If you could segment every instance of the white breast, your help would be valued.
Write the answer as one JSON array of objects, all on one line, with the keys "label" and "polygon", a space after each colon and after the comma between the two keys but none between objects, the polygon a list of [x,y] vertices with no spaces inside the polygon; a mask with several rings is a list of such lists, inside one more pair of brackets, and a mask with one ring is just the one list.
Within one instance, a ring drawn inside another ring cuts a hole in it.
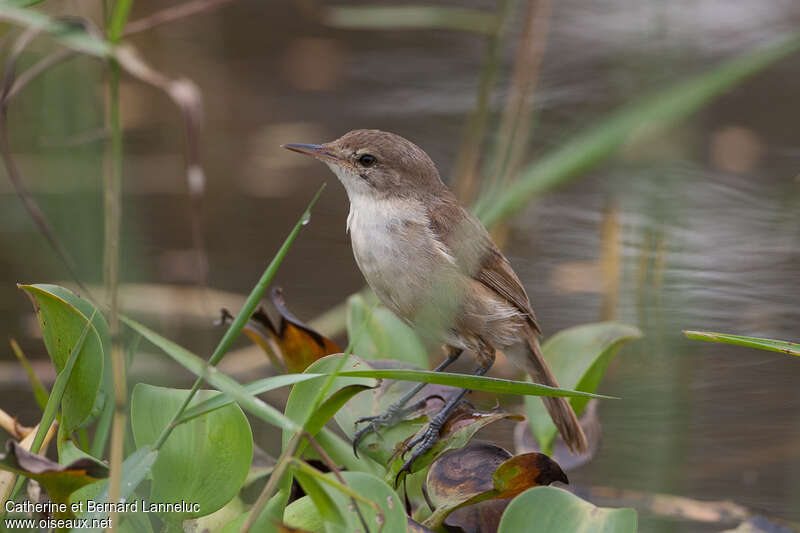
[{"label": "white breast", "polygon": [[380,200],[356,196],[351,198],[351,207],[347,222],[356,261],[369,285],[384,304],[401,317],[410,320],[420,301],[424,301],[434,269],[453,267],[454,262],[442,244],[437,241],[429,228],[427,216],[423,207],[415,202],[395,200]]}]

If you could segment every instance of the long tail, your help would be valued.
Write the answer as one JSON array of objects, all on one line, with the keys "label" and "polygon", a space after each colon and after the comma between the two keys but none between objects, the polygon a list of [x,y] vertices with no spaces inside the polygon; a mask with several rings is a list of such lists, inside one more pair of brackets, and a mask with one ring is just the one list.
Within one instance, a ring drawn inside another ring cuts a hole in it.
[{"label": "long tail", "polygon": [[[543,402],[562,438],[573,453],[582,454],[589,450],[586,437],[574,411],[567,398],[561,397],[542,397]],[[558,383],[544,360],[538,339],[533,331],[529,331],[527,342],[523,343],[526,354],[525,360],[520,362],[533,381],[547,386],[558,387]]]}]

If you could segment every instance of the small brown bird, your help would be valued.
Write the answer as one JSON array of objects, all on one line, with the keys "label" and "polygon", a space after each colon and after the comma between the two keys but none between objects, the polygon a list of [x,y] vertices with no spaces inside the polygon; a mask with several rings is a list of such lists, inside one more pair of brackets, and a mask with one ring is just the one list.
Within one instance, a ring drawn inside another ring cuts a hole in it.
[{"label": "small brown bird", "polygon": [[[429,340],[444,343],[448,357],[436,370],[442,370],[466,350],[475,353],[479,364],[476,374],[485,374],[493,363],[496,349],[500,349],[535,382],[554,387],[558,386],[542,355],[538,339],[541,333],[526,293],[509,263],[493,242],[484,226],[467,210],[463,208],[442,180],[432,160],[422,149],[398,135],[377,130],[354,130],[334,141],[322,145],[288,144],[284,148],[314,157],[327,164],[345,187],[350,203],[347,225],[356,262],[371,288],[383,304]],[[541,397],[565,442],[575,453],[587,450],[586,437],[569,402],[565,398]],[[445,421],[467,391],[463,391],[448,401],[417,439],[408,444],[407,450],[416,447],[401,471],[408,471],[414,460],[433,446]],[[403,407],[425,384],[419,384],[383,415],[363,419],[371,424],[357,433],[354,440],[354,451],[365,433],[398,421],[409,411]]]}]

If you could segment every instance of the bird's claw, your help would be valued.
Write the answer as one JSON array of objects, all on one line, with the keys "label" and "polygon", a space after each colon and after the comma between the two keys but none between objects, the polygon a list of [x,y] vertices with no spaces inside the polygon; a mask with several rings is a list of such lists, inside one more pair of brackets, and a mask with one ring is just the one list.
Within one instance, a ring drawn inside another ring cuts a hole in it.
[{"label": "bird's claw", "polygon": [[392,426],[405,419],[407,415],[422,408],[426,404],[427,398],[409,407],[390,406],[387,411],[379,415],[363,417],[356,420],[355,425],[367,422],[369,423],[357,431],[353,438],[353,451],[355,456],[358,457],[358,445],[365,436],[372,432],[382,438],[378,430],[382,427]]},{"label": "bird's claw", "polygon": [[411,441],[405,445],[405,448],[400,457],[405,459],[405,454],[412,450],[411,455],[403,464],[395,477],[395,487],[399,484],[401,476],[404,472],[410,474],[413,463],[420,457],[430,450],[438,442],[444,419],[437,414],[430,422],[420,434]]}]

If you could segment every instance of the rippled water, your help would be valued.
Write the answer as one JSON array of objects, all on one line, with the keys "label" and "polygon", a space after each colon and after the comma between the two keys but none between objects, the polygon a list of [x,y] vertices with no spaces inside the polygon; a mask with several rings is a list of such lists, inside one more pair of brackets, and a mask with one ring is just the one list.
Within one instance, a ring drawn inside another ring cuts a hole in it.
[{"label": "rippled water", "polygon": [[[605,438],[594,462],[571,475],[575,483],[671,493],[706,499],[730,499],[768,515],[800,522],[800,361],[776,354],[685,340],[681,329],[704,329],[792,340],[800,340],[800,150],[797,129],[800,59],[794,56],[731,92],[686,123],[649,142],[629,147],[618,158],[538,200],[513,221],[505,249],[529,293],[546,333],[608,317],[607,296],[597,278],[604,220],[617,217],[621,267],[613,315],[644,330],[645,338],[625,348],[610,370],[602,391],[624,399],[600,406]],[[281,142],[326,142],[353,128],[374,127],[398,132],[423,146],[448,175],[466,113],[471,108],[484,44],[476,37],[444,32],[349,32],[320,27],[289,6],[252,0],[133,39],[159,69],[192,77],[203,90],[207,115],[202,155],[209,175],[209,193],[203,205],[212,287],[246,293],[322,180],[330,184],[278,276],[297,316],[312,318],[362,286],[345,234],[346,196],[328,170],[279,149]],[[722,59],[748,49],[800,24],[797,2],[604,0],[590,4],[572,0],[557,5],[536,97],[537,113],[530,158],[535,158],[599,116],[663,84],[704,71]],[[84,61],[72,65],[81,74],[70,78],[67,66],[32,87],[10,116],[17,126],[19,159],[29,182],[90,282],[100,280],[102,242],[99,145],[59,148],[58,138],[95,129],[101,123],[92,88],[103,81],[99,67]],[[125,280],[185,284],[192,279],[191,239],[177,115],[162,96],[129,81],[122,86],[126,130]],[[3,181],[0,185],[1,300],[2,337],[17,336],[28,353],[43,356],[41,345],[31,334],[28,304],[12,285],[18,281],[53,281],[66,277]],[[200,353],[208,352],[216,334],[180,317],[171,319],[166,333],[180,337]],[[0,395],[0,405],[32,421],[36,414],[17,386],[8,385]],[[643,517],[642,531],[691,531],[698,526]],[[145,15],[156,3],[136,2],[134,15]],[[500,110],[505,84],[501,84],[493,101]],[[56,82],[70,83],[73,91],[62,95]],[[0,349],[3,361],[11,361],[10,351]]]}]

